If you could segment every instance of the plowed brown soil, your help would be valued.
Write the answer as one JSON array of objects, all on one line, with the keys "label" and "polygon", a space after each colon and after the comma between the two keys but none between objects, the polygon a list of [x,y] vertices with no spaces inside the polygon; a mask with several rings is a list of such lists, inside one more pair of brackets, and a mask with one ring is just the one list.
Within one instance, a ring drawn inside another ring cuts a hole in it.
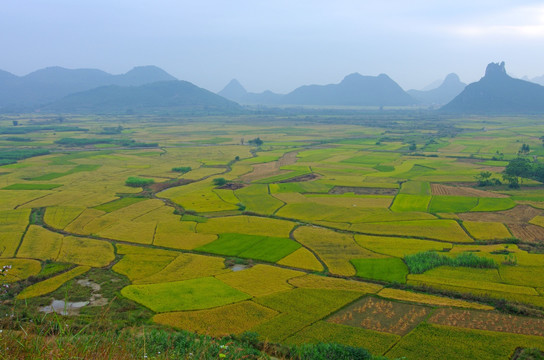
[{"label": "plowed brown soil", "polygon": [[527,205],[518,205],[512,209],[504,211],[490,212],[476,212],[457,214],[461,220],[476,221],[501,222],[508,226],[514,236],[528,242],[544,242],[544,228],[530,224],[529,221],[538,215],[543,215],[544,211],[540,209],[536,209]]},{"label": "plowed brown soil", "polygon": [[530,242],[540,243],[544,242],[544,228],[535,225],[529,224],[509,224],[508,226],[514,236],[520,239]]}]

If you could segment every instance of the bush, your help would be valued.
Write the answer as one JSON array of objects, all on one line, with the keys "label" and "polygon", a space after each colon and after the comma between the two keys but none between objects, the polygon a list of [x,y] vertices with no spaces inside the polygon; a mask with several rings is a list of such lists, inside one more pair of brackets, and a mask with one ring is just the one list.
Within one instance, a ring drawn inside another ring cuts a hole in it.
[{"label": "bush", "polygon": [[216,178],[214,179],[213,180],[213,184],[217,186],[222,186],[226,184],[227,182],[228,181],[224,178]]},{"label": "bush", "polygon": [[522,350],[517,358],[519,360],[544,360],[544,352],[543,352],[538,349],[531,348],[529,349],[524,349]]},{"label": "bush", "polygon": [[260,146],[263,144],[263,141],[258,137],[254,139],[248,141],[249,144],[255,146],[259,147]]},{"label": "bush", "polygon": [[144,187],[150,185],[154,183],[154,180],[152,179],[143,178],[139,177],[130,177],[126,180],[125,184],[126,186],[135,187]]},{"label": "bush", "polygon": [[412,255],[406,255],[405,260],[411,274],[420,274],[436,267],[443,266],[463,267],[482,268],[497,268],[497,264],[491,259],[478,256],[468,252],[462,253],[455,258],[453,258],[439,254],[434,251],[428,251],[424,252],[420,252]]},{"label": "bush", "polygon": [[360,360],[373,359],[372,355],[365,349],[332,343],[320,343],[316,344],[307,344],[294,348],[292,352],[292,358],[299,360],[328,360],[332,359],[339,360]]},{"label": "bush", "polygon": [[178,172],[183,174],[188,172],[192,170],[192,168],[190,167],[176,167],[172,168],[173,173],[174,172]]}]

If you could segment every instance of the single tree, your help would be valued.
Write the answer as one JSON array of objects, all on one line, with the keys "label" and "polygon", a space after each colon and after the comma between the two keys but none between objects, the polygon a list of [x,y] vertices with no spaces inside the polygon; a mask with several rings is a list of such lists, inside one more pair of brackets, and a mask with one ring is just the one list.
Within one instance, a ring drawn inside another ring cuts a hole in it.
[{"label": "single tree", "polygon": [[222,186],[226,184],[227,182],[228,181],[224,178],[214,178],[213,180],[213,184],[217,186]]}]

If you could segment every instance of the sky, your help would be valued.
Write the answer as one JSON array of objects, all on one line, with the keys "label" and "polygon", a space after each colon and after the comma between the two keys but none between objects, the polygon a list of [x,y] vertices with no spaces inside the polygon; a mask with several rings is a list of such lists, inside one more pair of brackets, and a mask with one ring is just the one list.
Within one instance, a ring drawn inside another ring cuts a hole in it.
[{"label": "sky", "polygon": [[515,77],[544,75],[544,2],[527,0],[410,0],[228,0],[148,0],[0,0],[0,69],[20,76],[48,66],[60,66],[68,68],[96,68],[115,74],[125,73],[135,66],[156,65],[178,78],[215,92],[220,90],[234,77],[249,91],[258,92],[268,90],[285,94],[301,85],[339,83],[344,76],[354,72],[373,76],[385,73],[405,89],[420,89],[454,71],[465,82],[470,83],[482,77],[487,63],[505,61],[507,72]]}]

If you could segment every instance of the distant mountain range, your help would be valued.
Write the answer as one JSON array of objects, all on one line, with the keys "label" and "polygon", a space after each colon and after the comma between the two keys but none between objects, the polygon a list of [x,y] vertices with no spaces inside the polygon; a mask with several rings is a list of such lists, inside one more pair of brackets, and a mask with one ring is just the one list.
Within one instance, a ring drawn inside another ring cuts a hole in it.
[{"label": "distant mountain range", "polygon": [[510,77],[506,72],[505,67],[505,62],[499,63],[490,63],[486,69],[485,76],[478,81],[469,85],[456,97],[449,103],[440,109],[444,113],[469,114],[521,114],[544,113],[544,87],[535,83]]},{"label": "distant mountain range", "polygon": [[[288,105],[333,106],[427,106],[436,107],[445,104],[440,110],[445,113],[464,114],[481,114],[544,113],[544,87],[535,83],[510,77],[506,72],[504,63],[489,63],[484,77],[479,81],[466,86],[456,74],[449,74],[437,87],[426,90],[404,90],[386,74],[375,76],[364,76],[358,73],[349,74],[338,84],[301,86],[287,94],[277,94],[270,91],[259,93],[247,92],[237,80],[233,80],[222,90],[216,94],[185,81],[180,81],[158,67],[152,66],[136,67],[125,74],[113,75],[97,69],[78,69],[72,70],[59,67],[51,67],[36,71],[25,76],[19,76],[0,70],[0,112],[31,112],[35,111],[65,113],[141,113],[227,114],[242,113],[248,111],[238,104],[272,106]],[[544,75],[531,81],[544,81]]]},{"label": "distant mountain range", "polygon": [[175,80],[155,82],[138,86],[123,86],[113,85],[100,87],[82,92],[72,94],[50,104],[40,107],[39,111],[46,112],[110,114],[138,114],[161,113],[190,114],[194,115],[203,114],[237,114],[243,112],[242,107],[236,103],[186,81]]},{"label": "distant mountain range", "polygon": [[283,95],[277,94],[270,91],[266,91],[261,93],[253,93],[247,92],[245,88],[235,79],[233,79],[217,94],[233,101],[235,101],[241,104],[256,105],[256,104],[269,105],[275,105],[281,103],[281,99]]},{"label": "distant mountain range", "polygon": [[0,107],[12,106],[21,107],[30,107],[44,104],[58,100],[70,94],[108,85],[129,86],[137,86],[153,82],[178,80],[160,68],[153,66],[136,67],[123,75],[113,75],[97,69],[67,69],[60,67],[50,67],[33,72],[25,76],[20,77],[4,71],[0,71]]},{"label": "distant mountain range", "polygon": [[237,80],[233,80],[222,90],[218,94],[235,101],[246,104],[279,105],[306,105],[329,106],[403,106],[416,105],[418,101],[405,92],[398,84],[385,74],[381,74],[377,76],[364,76],[356,73],[346,76],[339,84],[319,85],[310,85],[302,86],[285,95],[277,94],[267,91],[258,94],[247,92]]},{"label": "distant mountain range", "polygon": [[457,74],[452,73],[447,75],[443,82],[437,87],[426,91],[418,90],[409,90],[406,92],[419,101],[423,105],[443,105],[448,103],[463,91],[466,86],[466,83],[461,82]]}]

